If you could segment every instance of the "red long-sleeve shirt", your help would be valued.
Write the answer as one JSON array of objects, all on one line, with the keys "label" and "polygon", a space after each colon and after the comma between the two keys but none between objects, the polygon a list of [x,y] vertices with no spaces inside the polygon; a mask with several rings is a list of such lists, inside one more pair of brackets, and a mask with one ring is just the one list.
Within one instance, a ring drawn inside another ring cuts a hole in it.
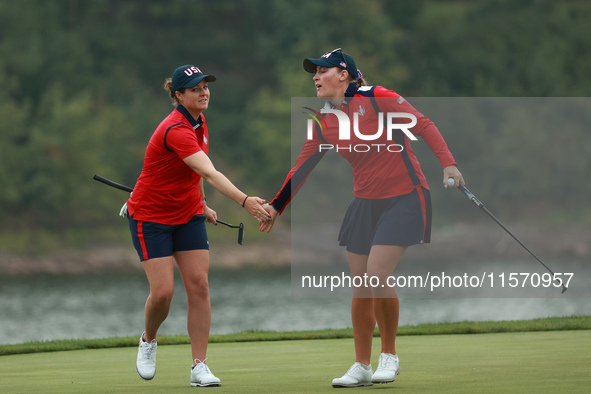
[{"label": "red long-sleeve shirt", "polygon": [[[314,125],[314,132],[312,138],[306,141],[300,154],[281,188],[271,203],[277,211],[282,212],[291,199],[305,182],[309,174],[328,150],[335,150],[351,164],[354,178],[354,196],[369,199],[382,199],[407,194],[420,186],[428,189],[428,185],[418,160],[412,148],[409,136],[399,129],[393,129],[389,140],[388,133],[385,129],[377,139],[371,139],[378,133],[381,113],[383,127],[387,130],[388,120],[387,113],[397,113],[410,114],[416,116],[416,124],[407,130],[413,135],[422,137],[439,160],[443,168],[456,164],[455,160],[439,131],[431,120],[418,111],[397,93],[380,86],[358,88],[352,83],[345,93],[345,102],[338,109],[348,116],[350,127],[350,139],[340,139],[337,115],[329,113],[323,115],[324,121]],[[395,124],[408,124],[411,119],[401,115],[390,120]],[[358,131],[361,137],[353,130],[357,119]]]}]

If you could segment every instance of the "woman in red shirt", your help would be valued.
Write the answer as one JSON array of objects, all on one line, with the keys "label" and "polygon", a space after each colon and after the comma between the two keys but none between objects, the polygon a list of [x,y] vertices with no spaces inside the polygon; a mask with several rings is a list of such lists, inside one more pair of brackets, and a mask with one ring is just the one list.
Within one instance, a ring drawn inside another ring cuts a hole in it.
[{"label": "woman in red shirt", "polygon": [[[453,179],[455,187],[464,182],[453,157],[439,131],[432,122],[413,107],[402,97],[393,91],[380,86],[367,86],[352,57],[337,48],[317,59],[304,59],[304,69],[312,74],[318,97],[326,100],[325,108],[318,113],[313,136],[308,139],[282,187],[270,204],[265,205],[272,217],[271,222],[261,222],[260,230],[270,232],[275,220],[303,184],[314,167],[328,150],[335,150],[351,164],[354,178],[353,198],[343,220],[339,236],[340,245],[346,247],[352,277],[377,277],[382,285],[386,283],[409,246],[429,242],[431,227],[431,205],[427,182],[409,141],[421,136],[438,158],[443,169],[443,183],[446,188],[448,179]],[[333,379],[333,387],[356,387],[394,381],[401,369],[395,345],[399,316],[399,302],[395,287],[372,287],[354,287],[351,309],[356,357],[356,361],[342,378]],[[372,340],[376,322],[380,333],[382,350],[375,374],[370,364]],[[349,127],[341,127],[341,123],[349,121]],[[384,129],[395,124],[402,127]]]},{"label": "woman in red shirt", "polygon": [[176,107],[159,125],[152,136],[147,147],[143,167],[133,192],[127,203],[128,217],[133,242],[145,270],[150,286],[150,292],[145,307],[145,330],[140,339],[136,369],[141,378],[148,380],[154,378],[156,365],[157,331],[168,314],[174,290],[174,260],[179,268],[187,294],[188,304],[188,331],[191,342],[193,365],[191,372],[191,386],[220,386],[220,380],[213,375],[205,363],[211,318],[211,308],[208,283],[209,251],[205,222],[216,223],[217,215],[206,203],[203,186],[203,178],[221,193],[241,205],[258,221],[270,220],[269,214],[262,207],[264,200],[246,195],[232,184],[223,174],[217,171],[207,155],[209,148],[209,136],[203,111],[208,108],[210,97],[208,83],[217,80],[213,75],[206,75],[193,65],[185,65],[176,69],[171,79],[167,79],[165,86]]}]

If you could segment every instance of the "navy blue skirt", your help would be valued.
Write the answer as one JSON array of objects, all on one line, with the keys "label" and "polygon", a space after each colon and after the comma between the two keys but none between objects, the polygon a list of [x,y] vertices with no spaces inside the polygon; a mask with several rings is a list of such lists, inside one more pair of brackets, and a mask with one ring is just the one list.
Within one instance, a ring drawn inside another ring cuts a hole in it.
[{"label": "navy blue skirt", "polygon": [[428,189],[420,187],[408,194],[384,199],[365,199],[353,197],[343,220],[339,235],[339,244],[346,247],[347,251],[363,255],[369,255],[370,250],[373,245],[387,245],[408,246],[430,242],[431,226],[431,201]]}]

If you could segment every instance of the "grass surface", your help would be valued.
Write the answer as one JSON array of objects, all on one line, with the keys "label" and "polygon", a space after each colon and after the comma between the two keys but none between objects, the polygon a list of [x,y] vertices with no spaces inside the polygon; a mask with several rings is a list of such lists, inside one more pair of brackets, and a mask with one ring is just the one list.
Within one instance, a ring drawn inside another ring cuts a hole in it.
[{"label": "grass surface", "polygon": [[[150,382],[143,382],[135,372],[136,349],[131,347],[13,355],[0,357],[0,385],[2,393],[140,393],[171,393],[204,390],[220,393],[286,393],[335,392],[331,385],[332,378],[341,376],[354,360],[353,340],[349,338],[332,339],[213,343],[208,348],[208,365],[222,381],[222,388],[190,388],[189,381],[190,349],[188,345],[171,345],[158,347],[158,364],[156,377]],[[400,356],[402,372],[394,383],[358,389],[340,389],[345,391],[370,390],[384,390],[388,392],[523,393],[589,392],[589,366],[591,362],[591,330],[551,331],[496,333],[476,335],[457,335],[401,336],[397,342],[397,351]],[[374,341],[372,363],[376,366],[380,349],[379,339]]]}]

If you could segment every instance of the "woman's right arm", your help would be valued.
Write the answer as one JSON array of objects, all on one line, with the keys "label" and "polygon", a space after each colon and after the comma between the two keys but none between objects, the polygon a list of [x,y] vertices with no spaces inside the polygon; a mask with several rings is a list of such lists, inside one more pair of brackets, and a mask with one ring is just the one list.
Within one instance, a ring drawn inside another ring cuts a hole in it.
[{"label": "woman's right arm", "polygon": [[259,197],[249,196],[244,193],[231,183],[229,179],[220,172],[216,170],[213,164],[207,155],[202,150],[183,159],[184,162],[217,190],[225,196],[244,206],[250,215],[254,217],[256,220],[265,222],[269,220],[270,216],[265,209],[260,205],[266,202]]}]

